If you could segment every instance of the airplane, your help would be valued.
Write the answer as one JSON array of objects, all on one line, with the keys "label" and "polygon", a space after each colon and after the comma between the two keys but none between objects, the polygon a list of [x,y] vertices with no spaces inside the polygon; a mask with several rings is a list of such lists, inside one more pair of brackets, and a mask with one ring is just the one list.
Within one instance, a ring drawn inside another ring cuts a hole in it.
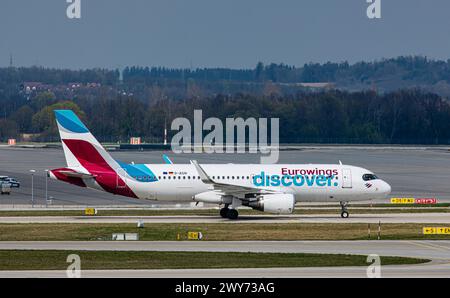
[{"label": "airplane", "polygon": [[347,207],[348,202],[387,198],[391,191],[391,186],[367,169],[343,164],[300,164],[202,164],[192,159],[189,164],[173,164],[171,160],[164,156],[165,164],[129,164],[114,159],[95,138],[72,110],[54,110],[67,166],[48,171],[48,177],[82,187],[85,187],[127,197],[138,199],[174,202],[200,202],[216,204],[224,207],[220,209],[220,214],[223,218],[238,219],[238,207],[247,206],[253,209],[274,214],[291,214],[294,210],[296,202],[339,202],[341,206],[341,217],[346,219],[349,215]]}]

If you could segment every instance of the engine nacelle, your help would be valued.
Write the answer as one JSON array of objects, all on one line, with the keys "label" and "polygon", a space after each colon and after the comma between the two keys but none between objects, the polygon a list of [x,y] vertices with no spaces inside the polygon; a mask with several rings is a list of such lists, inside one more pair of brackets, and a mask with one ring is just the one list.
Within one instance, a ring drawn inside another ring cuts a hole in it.
[{"label": "engine nacelle", "polygon": [[259,196],[257,200],[254,201],[244,202],[243,205],[251,207],[256,210],[270,213],[279,214],[290,214],[294,211],[295,205],[295,199],[294,195],[290,194],[271,194]]},{"label": "engine nacelle", "polygon": [[209,191],[198,194],[196,194],[193,198],[194,201],[199,202],[217,204],[231,204],[232,202],[233,197],[231,196],[226,196],[216,193],[218,192],[212,191]]}]

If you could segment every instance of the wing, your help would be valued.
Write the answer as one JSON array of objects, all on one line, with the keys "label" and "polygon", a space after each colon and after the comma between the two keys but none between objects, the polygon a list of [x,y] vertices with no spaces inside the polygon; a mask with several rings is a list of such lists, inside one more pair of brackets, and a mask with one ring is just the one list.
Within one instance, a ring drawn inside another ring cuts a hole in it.
[{"label": "wing", "polygon": [[233,184],[223,183],[216,182],[212,179],[209,176],[199,164],[196,160],[189,161],[194,165],[203,183],[207,184],[211,186],[213,190],[221,193],[225,195],[241,196],[247,194],[270,194],[281,193],[274,190],[269,189],[237,185]]}]

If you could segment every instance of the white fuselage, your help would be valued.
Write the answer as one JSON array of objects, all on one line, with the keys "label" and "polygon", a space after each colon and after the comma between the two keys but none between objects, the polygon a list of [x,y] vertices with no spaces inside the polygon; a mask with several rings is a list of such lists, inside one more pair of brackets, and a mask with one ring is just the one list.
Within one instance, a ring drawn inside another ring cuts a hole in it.
[{"label": "white fuselage", "polygon": [[[203,164],[202,167],[215,182],[220,183],[271,190],[294,195],[296,201],[321,202],[355,201],[386,198],[392,189],[385,181],[378,179],[367,181],[363,180],[363,175],[373,173],[365,169],[358,167],[343,165],[309,164],[279,164],[271,165],[249,164]],[[149,164],[144,166],[150,169],[155,177],[133,176],[123,170],[119,175],[140,199],[164,201],[196,201],[195,196],[212,190],[210,186],[202,182],[196,169],[192,164]]]}]

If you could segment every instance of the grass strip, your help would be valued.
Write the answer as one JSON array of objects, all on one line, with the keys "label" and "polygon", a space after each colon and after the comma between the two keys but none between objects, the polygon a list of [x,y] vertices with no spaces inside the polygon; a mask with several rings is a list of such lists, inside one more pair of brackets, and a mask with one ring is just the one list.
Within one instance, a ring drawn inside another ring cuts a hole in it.
[{"label": "grass strip", "polygon": [[[93,224],[89,223],[71,224],[36,223],[22,224],[0,224],[0,241],[77,241],[110,240],[113,233],[139,233],[139,240],[154,241],[187,240],[187,235],[189,231],[202,232],[203,240],[216,241],[263,240],[365,240],[369,239],[368,231],[369,225],[361,223],[345,223],[341,224],[329,223],[304,223],[298,222],[294,223],[267,224],[263,223],[208,223],[147,223],[144,228],[137,228],[135,224]],[[442,224],[407,224],[387,223],[381,225],[381,240],[431,240],[450,239],[450,235],[423,235],[423,227],[428,226],[434,227],[447,226]],[[372,240],[377,238],[378,224],[370,224]]]},{"label": "grass strip", "polygon": [[[362,255],[322,254],[280,253],[254,253],[224,252],[159,252],[147,251],[143,252],[113,251],[76,251],[40,250],[0,250],[0,270],[65,270],[69,265],[66,261],[68,255],[73,254],[79,255],[81,260],[81,269],[104,269],[186,269],[215,268],[262,268],[285,267],[363,266],[368,266],[367,257]],[[381,265],[390,265],[419,264],[430,260],[396,257],[381,257]]]}]

